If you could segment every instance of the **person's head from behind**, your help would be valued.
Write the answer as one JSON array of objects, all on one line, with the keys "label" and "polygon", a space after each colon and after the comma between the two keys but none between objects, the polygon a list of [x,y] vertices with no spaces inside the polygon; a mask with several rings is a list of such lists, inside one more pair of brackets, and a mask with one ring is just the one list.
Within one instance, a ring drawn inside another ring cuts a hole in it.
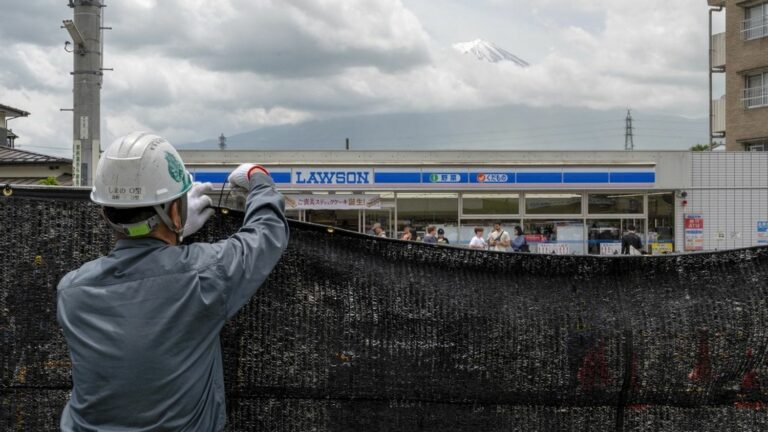
[{"label": "person's head from behind", "polygon": [[444,237],[444,235],[445,233],[443,228],[439,228],[437,231],[438,238],[439,237]]},{"label": "person's head from behind", "polygon": [[431,225],[427,227],[427,234],[430,235],[435,235],[436,229],[436,227]]},{"label": "person's head from behind", "polygon": [[476,236],[478,237],[482,237],[484,232],[484,228],[480,227],[475,227],[474,230]]},{"label": "person's head from behind", "polygon": [[186,217],[187,194],[192,186],[192,180],[177,152],[168,141],[158,136],[141,132],[135,132],[115,140],[102,155],[94,177],[94,184],[91,194],[91,200],[103,207],[103,215],[110,227],[117,231],[118,237],[134,239],[149,237],[157,238],[171,244],[177,244],[181,241]]},{"label": "person's head from behind", "polygon": [[628,225],[627,230],[630,232],[635,232],[636,228],[634,225]]},{"label": "person's head from behind", "polygon": [[517,236],[521,236],[523,235],[523,231],[521,227],[520,226],[516,226],[514,227],[515,235]]},{"label": "person's head from behind", "polygon": [[411,227],[407,225],[406,225],[403,230],[403,234],[410,234],[411,232]]}]

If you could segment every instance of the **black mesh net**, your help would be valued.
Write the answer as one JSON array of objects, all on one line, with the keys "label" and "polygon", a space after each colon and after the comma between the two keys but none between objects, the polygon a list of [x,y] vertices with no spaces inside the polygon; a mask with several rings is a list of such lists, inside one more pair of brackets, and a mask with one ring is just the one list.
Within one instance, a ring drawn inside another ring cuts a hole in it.
[{"label": "black mesh net", "polygon": [[[648,257],[600,257],[494,253],[382,239],[291,221],[291,241],[284,256],[260,292],[222,331],[230,431],[490,430],[691,431],[768,430],[768,337],[768,247],[680,256]],[[2,341],[2,383],[0,387],[0,430],[54,430],[71,386],[67,348],[54,316],[57,281],[67,272],[109,251],[114,239],[83,191],[20,190],[0,199],[0,337]],[[238,230],[242,213],[217,214],[191,241],[215,241]]]}]

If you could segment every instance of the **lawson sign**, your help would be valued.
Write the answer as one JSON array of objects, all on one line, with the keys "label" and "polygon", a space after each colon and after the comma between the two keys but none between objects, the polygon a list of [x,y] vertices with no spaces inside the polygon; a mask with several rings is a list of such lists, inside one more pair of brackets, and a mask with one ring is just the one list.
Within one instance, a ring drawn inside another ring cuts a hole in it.
[{"label": "lawson sign", "polygon": [[374,177],[372,169],[327,169],[305,168],[294,168],[292,171],[292,179],[291,183],[297,185],[369,185],[373,184]]}]

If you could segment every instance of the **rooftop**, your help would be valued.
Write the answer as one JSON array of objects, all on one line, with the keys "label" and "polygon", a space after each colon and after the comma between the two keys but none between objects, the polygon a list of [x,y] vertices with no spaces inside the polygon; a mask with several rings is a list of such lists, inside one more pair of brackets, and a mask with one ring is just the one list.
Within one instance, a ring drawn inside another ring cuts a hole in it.
[{"label": "rooftop", "polygon": [[38,164],[70,164],[72,163],[71,159],[56,157],[13,148],[4,147],[0,146],[0,165]]},{"label": "rooftop", "polygon": [[0,104],[0,111],[4,112],[8,116],[21,117],[25,117],[30,115],[30,113],[16,108],[11,107],[6,105]]}]

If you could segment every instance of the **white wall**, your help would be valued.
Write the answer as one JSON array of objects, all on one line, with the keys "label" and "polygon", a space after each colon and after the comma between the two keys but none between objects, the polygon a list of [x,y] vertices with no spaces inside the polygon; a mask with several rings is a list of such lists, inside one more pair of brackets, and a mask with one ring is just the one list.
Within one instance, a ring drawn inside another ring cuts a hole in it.
[{"label": "white wall", "polygon": [[757,220],[768,220],[768,153],[758,152],[694,152],[691,157],[691,189],[685,189],[688,194],[688,206],[681,206],[682,198],[677,200],[677,212],[676,241],[682,251],[684,241],[683,213],[702,213],[704,220],[704,249],[709,250],[757,246]]}]

